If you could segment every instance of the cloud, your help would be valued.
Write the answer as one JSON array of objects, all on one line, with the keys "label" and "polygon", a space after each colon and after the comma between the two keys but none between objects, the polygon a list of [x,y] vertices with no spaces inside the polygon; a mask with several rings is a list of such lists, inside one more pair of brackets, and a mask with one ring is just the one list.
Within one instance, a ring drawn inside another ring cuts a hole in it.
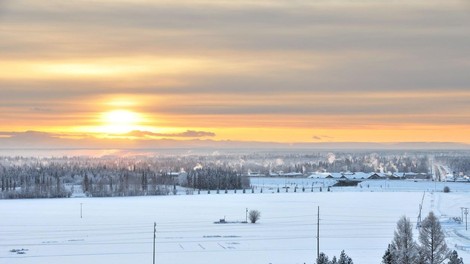
[{"label": "cloud", "polygon": [[31,130],[21,132],[16,132],[0,131],[0,136],[3,136],[3,138],[10,138],[16,140],[25,140],[30,141],[41,140],[45,140],[71,138],[79,138],[83,139],[88,138],[95,138],[93,134],[81,133],[57,133],[37,131]]},{"label": "cloud", "polygon": [[49,113],[53,112],[53,109],[52,108],[42,107],[31,107],[29,110],[33,112],[45,113]]},{"label": "cloud", "polygon": [[[256,126],[279,117],[278,124],[300,124],[304,127],[334,123],[338,126],[373,125],[432,124],[436,125],[457,124],[468,127],[470,120],[469,74],[470,36],[467,29],[470,25],[470,18],[460,1],[416,0],[405,1],[339,0],[307,1],[267,0],[254,3],[249,1],[219,1],[203,0],[195,2],[186,0],[164,1],[99,0],[69,1],[0,1],[0,36],[2,40],[0,78],[0,129],[47,127],[55,132],[57,127],[94,126],[93,117],[104,111],[97,99],[123,94],[152,98],[133,109],[151,117],[159,117],[163,120],[183,120],[174,127],[198,127],[209,130],[227,126],[238,127]],[[181,133],[163,134],[140,131],[129,133],[138,138],[153,137],[184,138],[215,137],[215,133],[189,130]],[[219,122],[203,126],[193,123],[211,122],[217,116]],[[31,133],[17,136],[43,137],[47,135]],[[315,140],[326,139],[318,134]],[[33,74],[27,69],[40,71]]]},{"label": "cloud", "polygon": [[212,137],[216,136],[216,134],[212,132],[200,131],[188,130],[184,132],[178,133],[157,133],[146,131],[135,130],[130,132],[123,135],[123,136],[140,137],[148,137],[146,136],[155,137],[182,137],[193,138],[208,137]]},{"label": "cloud", "polygon": [[316,135],[312,137],[313,139],[318,141],[329,140],[333,139],[335,138],[330,136],[324,135]]},{"label": "cloud", "polygon": [[[0,131],[0,136],[16,139],[38,140],[43,139],[51,139],[72,138],[70,137],[79,138],[96,138],[94,134],[76,133],[55,133],[36,131],[12,132]],[[177,133],[156,133],[148,131],[135,130],[125,134],[118,134],[119,137],[135,137],[140,138],[151,137],[186,138],[214,137],[217,135],[212,132],[203,131],[187,130],[183,132]],[[117,135],[114,134],[109,136],[115,137]]]},{"label": "cloud", "polygon": [[36,131],[28,130],[30,131],[20,132],[10,132],[0,131],[0,135],[12,138],[21,139],[39,139],[52,138],[56,138],[60,135],[59,134],[44,132]]}]

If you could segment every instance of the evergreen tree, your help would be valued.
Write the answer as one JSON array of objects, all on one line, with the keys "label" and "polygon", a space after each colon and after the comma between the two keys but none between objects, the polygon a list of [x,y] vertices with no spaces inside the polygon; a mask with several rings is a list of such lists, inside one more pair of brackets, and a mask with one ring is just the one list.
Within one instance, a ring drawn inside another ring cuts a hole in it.
[{"label": "evergreen tree", "polygon": [[338,264],[336,256],[334,256],[331,261],[330,264]]},{"label": "evergreen tree", "polygon": [[83,181],[83,190],[86,194],[89,190],[89,179],[87,174],[85,174]]},{"label": "evergreen tree", "polygon": [[421,244],[420,251],[423,255],[425,261],[430,264],[438,264],[442,263],[448,257],[449,253],[445,240],[445,237],[440,225],[439,221],[432,211],[422,222],[422,225],[420,229],[419,236],[419,240]]},{"label": "evergreen tree", "polygon": [[351,258],[346,254],[344,250],[342,250],[338,261],[338,264],[353,264],[353,262]]},{"label": "evergreen tree", "polygon": [[316,264],[328,264],[330,263],[328,257],[325,253],[321,252],[319,255],[319,256],[316,261]]},{"label": "evergreen tree", "polygon": [[394,264],[393,261],[392,250],[392,246],[393,245],[389,244],[387,249],[384,254],[382,258],[382,264]]},{"label": "evergreen tree", "polygon": [[392,257],[394,264],[416,264],[418,257],[418,253],[417,246],[413,239],[412,225],[409,219],[404,216],[397,222],[397,227],[394,233],[394,238],[391,245]]},{"label": "evergreen tree", "polygon": [[464,264],[462,258],[459,258],[457,251],[453,250],[449,257],[449,262],[446,264]]},{"label": "evergreen tree", "polygon": [[418,256],[417,263],[415,264],[428,264],[425,258],[425,257],[424,253],[419,250],[419,247],[418,249]]}]

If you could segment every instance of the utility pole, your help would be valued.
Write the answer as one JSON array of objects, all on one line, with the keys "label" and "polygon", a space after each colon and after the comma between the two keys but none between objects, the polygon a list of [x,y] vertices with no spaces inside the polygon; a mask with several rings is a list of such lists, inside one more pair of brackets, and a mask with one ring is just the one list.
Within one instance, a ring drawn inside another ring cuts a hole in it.
[{"label": "utility pole", "polygon": [[154,222],[154,229],[153,244],[153,264],[155,264],[155,248],[156,232],[156,222]]},{"label": "utility pole", "polygon": [[425,193],[424,191],[422,198],[422,200],[419,206],[419,214],[418,216],[416,228],[420,228],[421,226],[421,217],[422,207],[424,200]]},{"label": "utility pole", "polygon": [[246,221],[244,222],[248,223],[248,208],[246,208]]},{"label": "utility pole", "polygon": [[82,207],[83,203],[80,203],[80,218],[82,218]]},{"label": "utility pole", "polygon": [[319,235],[320,229],[320,208],[318,205],[317,216],[317,259],[319,258],[320,252],[319,250],[320,246],[319,248],[320,242],[320,233]]},{"label": "utility pole", "polygon": [[461,211],[461,223],[463,223],[463,222],[464,208],[466,207],[460,207]]},{"label": "utility pole", "polygon": [[466,230],[469,230],[467,229],[468,225],[467,218],[468,218],[469,208],[464,208],[464,211],[466,223]]}]

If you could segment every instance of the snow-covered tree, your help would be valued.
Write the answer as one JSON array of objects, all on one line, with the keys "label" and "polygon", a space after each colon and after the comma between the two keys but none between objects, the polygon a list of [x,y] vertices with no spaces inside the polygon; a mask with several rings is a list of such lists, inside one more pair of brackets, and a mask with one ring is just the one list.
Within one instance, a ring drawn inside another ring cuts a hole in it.
[{"label": "snow-covered tree", "polygon": [[381,264],[394,264],[393,261],[392,250],[392,246],[393,245],[389,244],[387,249],[384,254],[382,258],[382,260]]},{"label": "snow-covered tree", "polygon": [[336,256],[334,256],[331,261],[330,264],[338,264]]},{"label": "snow-covered tree", "polygon": [[449,256],[449,262],[446,264],[464,264],[463,261],[463,259],[461,257],[459,258],[457,251],[454,250]]},{"label": "snow-covered tree", "polygon": [[316,261],[316,264],[328,264],[330,263],[328,257],[325,253],[321,252],[318,257]]},{"label": "snow-covered tree", "polygon": [[422,222],[419,234],[419,240],[421,244],[420,248],[420,252],[422,253],[426,263],[433,264],[438,264],[443,263],[443,261],[449,257],[449,251],[445,241],[445,237],[440,225],[439,221],[432,211]]},{"label": "snow-covered tree", "polygon": [[418,257],[418,253],[417,246],[413,239],[412,225],[409,219],[404,215],[397,223],[396,231],[394,233],[394,238],[391,247],[393,263],[396,264],[416,264]]},{"label": "snow-covered tree", "polygon": [[351,258],[346,254],[344,250],[342,250],[340,256],[338,260],[338,264],[353,264],[353,262]]}]

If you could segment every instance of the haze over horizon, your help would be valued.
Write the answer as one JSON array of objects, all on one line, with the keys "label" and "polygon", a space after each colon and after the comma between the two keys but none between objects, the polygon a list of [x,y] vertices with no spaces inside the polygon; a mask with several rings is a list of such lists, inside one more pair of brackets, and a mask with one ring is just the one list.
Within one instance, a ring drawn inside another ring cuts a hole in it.
[{"label": "haze over horizon", "polygon": [[76,0],[67,1],[7,0],[0,3],[0,140],[0,148],[31,147],[121,146],[126,147],[157,146],[170,142],[179,145],[198,146],[198,142],[214,142],[217,146],[229,142],[255,142],[279,144],[302,143],[406,143],[423,142],[467,148],[470,143],[470,62],[470,4],[460,0],[441,1],[433,0],[388,1],[348,0],[295,1],[279,0],[250,1]]}]

